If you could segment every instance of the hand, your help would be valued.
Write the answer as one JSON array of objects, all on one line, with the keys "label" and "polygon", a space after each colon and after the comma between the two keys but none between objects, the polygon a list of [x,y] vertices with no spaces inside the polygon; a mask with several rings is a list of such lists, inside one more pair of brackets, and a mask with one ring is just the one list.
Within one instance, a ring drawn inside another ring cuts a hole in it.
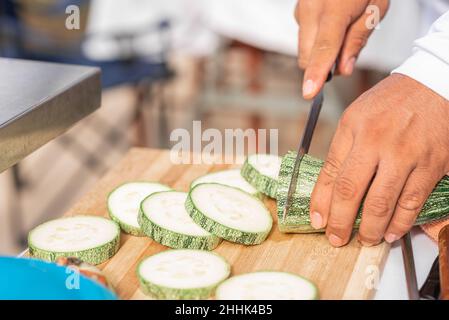
[{"label": "hand", "polygon": [[449,169],[449,102],[423,85],[408,77],[400,74],[393,74],[359,97],[345,112],[340,121],[327,158],[312,194],[310,210],[313,228],[326,228],[326,234],[331,244],[338,247],[346,244],[350,239],[354,221],[362,200],[366,193],[358,239],[364,245],[375,245],[381,242],[383,237],[390,243],[402,237],[411,228],[423,205],[436,185]]},{"label": "hand", "polygon": [[307,99],[313,98],[319,91],[323,84],[329,71],[338,57],[337,73],[348,75],[352,74],[355,62],[361,50],[365,45],[374,27],[370,25],[372,12],[367,11],[368,6],[373,5],[377,6],[379,10],[379,19],[383,18],[388,9],[389,0],[299,0],[295,12],[296,19],[300,27],[299,34],[298,63],[300,68],[305,70],[303,86],[303,96]]}]

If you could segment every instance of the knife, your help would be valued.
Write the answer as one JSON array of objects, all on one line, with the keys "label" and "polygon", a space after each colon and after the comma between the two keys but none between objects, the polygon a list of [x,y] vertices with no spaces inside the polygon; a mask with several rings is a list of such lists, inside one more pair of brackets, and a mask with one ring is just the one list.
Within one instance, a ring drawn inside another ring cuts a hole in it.
[{"label": "knife", "polygon": [[420,296],[418,288],[414,259],[412,246],[410,232],[406,233],[400,240],[402,255],[407,287],[409,299],[412,300],[419,300]]},{"label": "knife", "polygon": [[437,257],[434,262],[428,275],[424,283],[419,292],[420,299],[425,300],[435,300],[439,299],[440,293],[440,286],[439,263],[439,257]]},{"label": "knife", "polygon": [[[323,102],[323,90],[324,84],[314,99],[311,106],[305,128],[302,135],[294,165],[293,173],[290,182],[287,197],[286,204],[284,208],[282,218],[284,222],[289,211],[293,198],[296,191],[299,173],[300,165],[304,155],[309,151],[309,149],[313,135],[319,116]],[[327,83],[332,79],[336,66],[336,62],[330,71],[326,80]]]}]

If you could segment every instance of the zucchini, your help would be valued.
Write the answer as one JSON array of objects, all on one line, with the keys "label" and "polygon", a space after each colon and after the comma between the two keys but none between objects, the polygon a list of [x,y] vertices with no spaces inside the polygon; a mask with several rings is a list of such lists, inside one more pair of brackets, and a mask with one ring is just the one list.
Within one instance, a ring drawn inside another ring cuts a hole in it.
[{"label": "zucchini", "polygon": [[313,300],[318,299],[318,291],[316,286],[311,282],[295,274],[285,272],[269,271],[259,271],[235,276],[228,279],[218,286],[216,290],[216,299],[221,300]]},{"label": "zucchini", "polygon": [[241,170],[241,176],[252,185],[258,191],[272,198],[276,198],[278,175],[281,163],[281,157],[276,155],[264,154],[254,154],[247,158]]},{"label": "zucchini", "polygon": [[159,299],[206,299],[212,296],[218,284],[230,276],[230,266],[225,259],[215,253],[199,250],[179,249],[181,250],[169,250],[158,253],[147,258],[140,263],[137,269],[137,273],[142,290],[146,294]]},{"label": "zucchini", "polygon": [[194,221],[204,229],[213,234],[229,241],[249,245],[259,244],[265,240],[269,233],[272,227],[272,218],[270,213],[261,201],[257,198],[237,188],[214,183],[204,183],[198,185],[191,189],[186,201],[186,209]]},{"label": "zucchini", "polygon": [[149,195],[156,192],[171,190],[169,187],[158,183],[146,182],[129,182],[119,186],[110,193],[107,200],[107,205],[110,218],[118,223],[123,232],[136,236],[142,236],[144,235],[141,230],[137,220],[139,211],[139,207],[142,200]]},{"label": "zucchini", "polygon": [[144,199],[141,204],[138,220],[140,226],[143,233],[159,243],[172,248],[182,248],[212,250],[221,242],[221,239],[203,229],[194,222],[187,212],[184,205],[187,197],[187,193],[174,191],[166,191],[164,192],[158,192],[151,195]]},{"label": "zucchini", "polygon": [[118,251],[120,243],[120,228],[116,223],[106,218],[94,216],[74,216],[49,221],[38,226],[29,233],[28,239],[29,251],[31,256],[45,260],[54,262],[60,257],[75,257],[88,263],[96,265],[105,261],[114,255]]},{"label": "zucchini", "polygon": [[197,185],[201,183],[217,183],[226,185],[238,188],[253,195],[257,195],[258,191],[249,183],[244,179],[240,173],[240,169],[231,169],[227,170],[224,170],[211,173],[205,175],[198,178],[192,182],[190,188],[192,189]]},{"label": "zucchini", "polygon": [[[311,194],[314,187],[323,163],[324,162],[308,155],[305,155],[301,163],[299,171],[298,184],[291,207],[284,222],[282,218],[283,212],[286,202],[289,185],[294,165],[296,154],[295,152],[289,152],[282,160],[281,168],[279,174],[279,180],[277,198],[279,224],[279,231],[287,233],[303,233],[324,232],[324,229],[318,230],[314,229],[310,224],[309,207]],[[427,200],[418,217],[415,222],[415,226],[444,218],[449,215],[449,177],[445,176],[437,185]],[[355,221],[354,228],[358,228],[360,224],[363,204]]]}]

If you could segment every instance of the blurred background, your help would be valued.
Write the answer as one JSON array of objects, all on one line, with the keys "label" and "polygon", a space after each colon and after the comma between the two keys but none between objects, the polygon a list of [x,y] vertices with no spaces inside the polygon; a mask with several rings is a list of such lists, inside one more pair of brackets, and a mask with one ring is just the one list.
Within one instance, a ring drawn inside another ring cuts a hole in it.
[{"label": "blurred background", "polygon": [[[293,16],[296,0],[71,0],[0,0],[0,56],[6,57],[98,66],[102,68],[103,99],[101,108],[60,137],[40,149],[14,167],[0,174],[0,253],[15,254],[25,248],[27,231],[45,220],[60,216],[133,146],[164,148],[170,147],[169,134],[175,128],[191,128],[193,120],[202,120],[202,128],[254,128],[279,129],[279,153],[296,148],[310,103],[301,99],[300,91],[302,75],[296,65],[297,26]],[[374,34],[358,62],[355,74],[349,78],[336,78],[326,89],[326,100],[313,142],[312,154],[324,158],[341,112],[359,95],[384,77],[410,54],[413,40],[424,33],[430,24],[417,0],[392,0],[390,11]],[[66,21],[73,12],[73,4],[79,11],[79,28],[66,28]],[[35,85],[45,87],[46,78]]]}]

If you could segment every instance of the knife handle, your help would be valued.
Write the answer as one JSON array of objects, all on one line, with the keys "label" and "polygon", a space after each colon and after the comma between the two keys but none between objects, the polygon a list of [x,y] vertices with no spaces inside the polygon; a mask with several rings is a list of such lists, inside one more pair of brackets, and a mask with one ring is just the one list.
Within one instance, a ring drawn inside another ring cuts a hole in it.
[{"label": "knife handle", "polygon": [[437,257],[434,262],[428,275],[424,283],[419,292],[420,298],[427,300],[438,300],[440,296],[440,288],[439,265],[439,257]]},{"label": "knife handle", "polygon": [[449,225],[446,225],[440,232],[438,237],[439,241],[439,250],[440,280],[441,292],[440,299],[445,300],[449,300]]}]

